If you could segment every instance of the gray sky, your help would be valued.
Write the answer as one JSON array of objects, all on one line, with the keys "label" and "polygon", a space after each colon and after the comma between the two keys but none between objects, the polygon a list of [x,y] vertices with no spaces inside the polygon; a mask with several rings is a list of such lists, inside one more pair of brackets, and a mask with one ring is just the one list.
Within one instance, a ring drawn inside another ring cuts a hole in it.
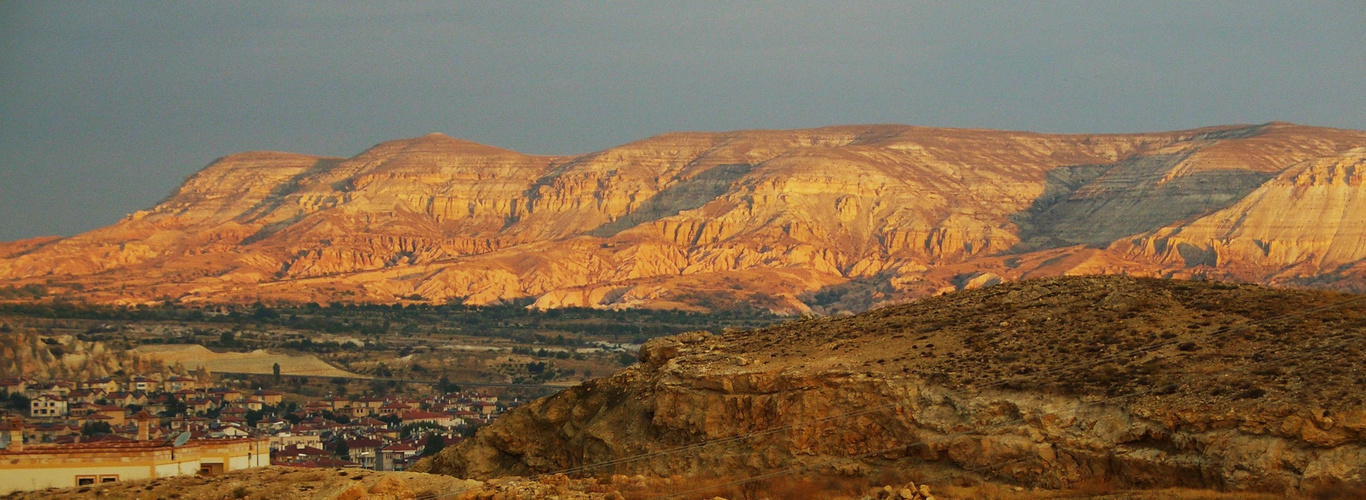
[{"label": "gray sky", "polygon": [[588,152],[670,131],[808,127],[840,124],[883,123],[1064,132],[1137,132],[1276,120],[1366,130],[1366,2],[981,2],[801,2],[421,3],[58,2],[0,0],[0,241],[47,234],[68,235],[111,223],[132,211],[151,206],[216,157],[250,149],[350,156],[380,141],[437,132],[530,153],[569,154]]}]

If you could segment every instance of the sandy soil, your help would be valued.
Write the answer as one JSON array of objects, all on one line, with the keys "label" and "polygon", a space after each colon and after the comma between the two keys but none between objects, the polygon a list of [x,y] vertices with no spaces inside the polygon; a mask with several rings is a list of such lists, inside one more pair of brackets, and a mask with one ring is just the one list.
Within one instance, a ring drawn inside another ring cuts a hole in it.
[{"label": "sandy soil", "polygon": [[169,344],[165,345],[142,345],[132,350],[135,353],[159,359],[169,366],[180,362],[188,369],[193,370],[204,364],[211,372],[247,373],[256,374],[273,374],[273,364],[279,363],[282,375],[298,375],[316,377],[332,377],[337,376],[354,377],[358,375],[339,369],[311,355],[294,356],[260,350],[243,353],[232,352],[216,353],[200,345],[182,344]]}]

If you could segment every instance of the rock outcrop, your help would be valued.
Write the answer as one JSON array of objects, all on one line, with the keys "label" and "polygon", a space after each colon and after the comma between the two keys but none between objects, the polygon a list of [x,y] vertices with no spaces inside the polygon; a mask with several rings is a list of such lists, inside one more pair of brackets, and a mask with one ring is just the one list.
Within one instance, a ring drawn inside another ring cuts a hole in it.
[{"label": "rock outcrop", "polygon": [[1131,241],[1117,242],[1114,246],[1136,256],[1153,258],[1163,263],[1189,267],[1204,266],[1226,269],[1249,277],[1272,276],[1287,278],[1311,278],[1366,259],[1366,219],[1359,216],[1366,207],[1366,190],[1362,187],[1366,174],[1366,148],[1357,148],[1341,154],[1307,161],[1292,166],[1229,207],[1181,224],[1160,228]]},{"label": "rock outcrop", "polygon": [[[333,302],[461,301],[473,305],[533,297],[537,307],[666,307],[696,309],[755,307],[788,313],[854,311],[981,284],[973,278],[990,273],[1001,281],[1058,274],[1121,273],[1174,277],[1227,277],[1269,283],[1351,288],[1362,283],[1358,165],[1366,133],[1273,123],[1148,134],[1070,135],[892,126],[848,126],[803,130],[668,134],[576,157],[531,156],[435,134],[383,143],[349,159],[266,152],[244,153],[221,158],[190,178],[169,199],[111,226],[68,238],[29,240],[0,245],[0,284],[45,284],[54,292],[106,303]],[[1273,216],[1288,210],[1297,215],[1293,224]]]},{"label": "rock outcrop", "polygon": [[1366,380],[1366,303],[1358,296],[1173,280],[1087,277],[1034,280],[966,291],[838,319],[809,319],[759,330],[716,335],[693,333],[653,340],[642,348],[639,363],[611,377],[594,380],[516,409],[457,446],[420,465],[423,470],[476,478],[543,473],[745,476],[792,469],[876,478],[886,470],[939,470],[955,476],[1061,489],[1099,480],[1130,488],[1187,487],[1307,494],[1360,491],[1366,481],[1366,402],[1358,389]]},{"label": "rock outcrop", "polygon": [[[87,380],[113,376],[117,374],[148,374],[157,372],[168,373],[168,367],[160,361],[125,350],[109,348],[102,342],[80,340],[68,335],[43,335],[36,332],[20,330],[8,333],[0,333],[0,377],[20,376],[43,381],[54,379]],[[178,367],[183,375],[183,367]]]}]

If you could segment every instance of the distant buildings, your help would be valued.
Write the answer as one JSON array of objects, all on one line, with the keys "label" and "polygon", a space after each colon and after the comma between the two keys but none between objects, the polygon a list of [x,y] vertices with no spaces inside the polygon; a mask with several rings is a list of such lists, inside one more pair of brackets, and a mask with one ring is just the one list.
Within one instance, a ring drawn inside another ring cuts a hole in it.
[{"label": "distant buildings", "polygon": [[[127,379],[104,378],[79,382],[57,381],[40,382],[23,378],[0,379],[0,391],[28,396],[30,403],[25,418],[0,418],[0,495],[17,491],[189,474],[211,474],[271,464],[298,467],[360,467],[379,470],[404,470],[419,458],[426,442],[432,435],[454,445],[470,427],[486,424],[519,401],[503,402],[496,396],[478,393],[449,393],[420,398],[366,396],[285,402],[285,394],[272,391],[245,392],[236,388],[215,386],[205,373],[200,378],[143,376]],[[176,448],[172,440],[187,433],[188,442]]]}]

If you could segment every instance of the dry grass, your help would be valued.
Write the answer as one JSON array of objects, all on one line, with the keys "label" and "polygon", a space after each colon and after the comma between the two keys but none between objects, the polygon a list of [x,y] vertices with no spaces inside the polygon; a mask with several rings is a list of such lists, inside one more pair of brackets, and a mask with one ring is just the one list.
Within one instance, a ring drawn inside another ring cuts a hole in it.
[{"label": "dry grass", "polygon": [[1255,409],[1281,405],[1335,409],[1365,402],[1361,393],[1350,389],[1366,382],[1366,377],[1343,368],[1366,362],[1366,303],[1354,296],[1330,292],[1274,289],[1251,285],[1099,276],[1031,280],[941,296],[849,317],[801,321],[723,336],[724,349],[775,365],[811,364],[836,355],[842,362],[867,372],[908,375],[951,387],[987,384],[1064,394],[1106,396],[1151,391],[1167,405],[1216,405]]},{"label": "dry grass", "polygon": [[786,499],[797,500],[839,499],[857,499],[867,495],[871,489],[882,486],[866,478],[855,477],[814,475],[797,477],[785,476],[739,484],[731,484],[745,479],[745,476],[736,476],[697,478],[686,478],[676,477],[669,481],[652,480],[645,484],[633,487],[623,487],[618,490],[629,500],[642,500],[654,498],[667,494],[678,495],[682,499],[708,499],[719,497],[734,500]]},{"label": "dry grass", "polygon": [[1260,493],[1232,492],[1220,492],[1208,490],[1173,488],[1157,490],[1101,491],[1085,487],[1073,490],[1027,490],[1017,491],[1009,485],[984,484],[970,487],[948,486],[940,490],[937,496],[946,499],[1007,500],[1081,499],[1136,500],[1272,500],[1286,498],[1280,495]]}]

